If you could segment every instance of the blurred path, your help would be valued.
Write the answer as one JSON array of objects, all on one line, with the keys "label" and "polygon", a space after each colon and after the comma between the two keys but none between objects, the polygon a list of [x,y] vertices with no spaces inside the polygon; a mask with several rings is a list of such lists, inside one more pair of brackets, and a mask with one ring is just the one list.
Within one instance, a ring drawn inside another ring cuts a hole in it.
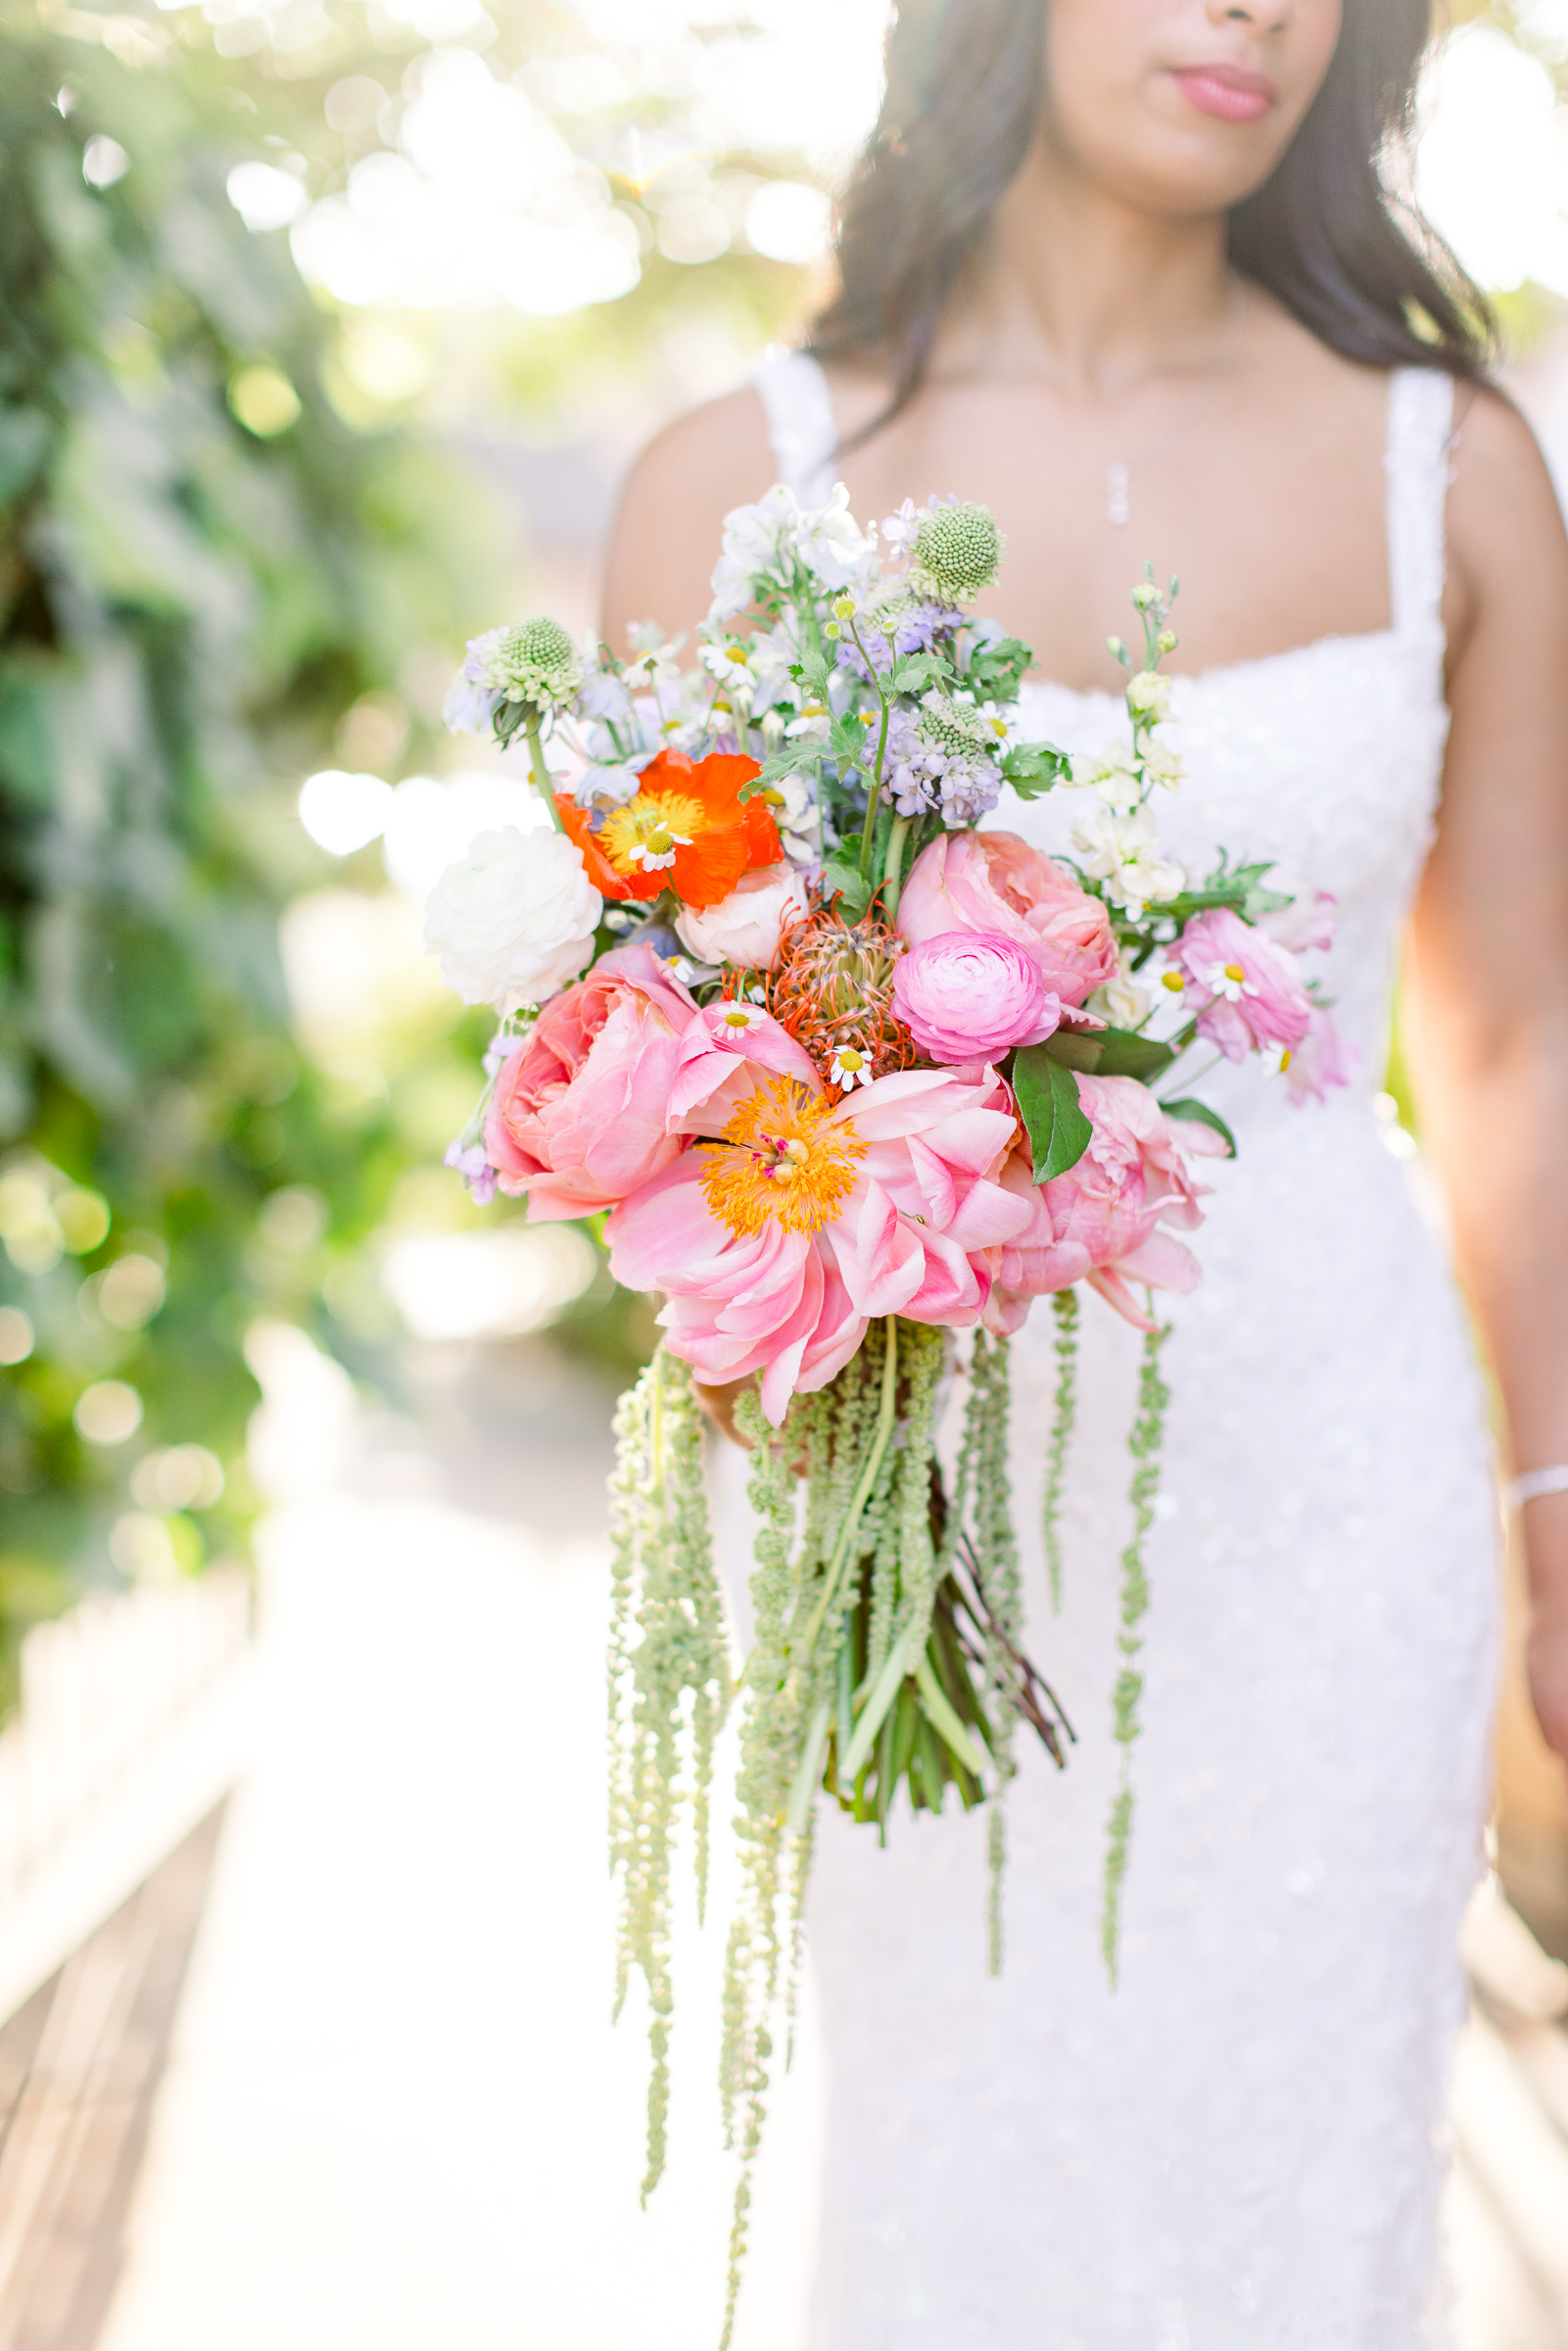
[{"label": "blurred path", "polygon": [[[99,2351],[709,2351],[722,2306],[732,2172],[719,2147],[714,2053],[725,1894],[705,1938],[687,1920],[680,1939],[671,2165],[646,2216],[639,2210],[645,2044],[641,2012],[609,2030],[614,1913],[604,1860],[602,1691],[606,1558],[600,1525],[608,1435],[559,1369],[491,1470],[516,1514],[482,1518],[407,1491],[437,1474],[406,1446],[359,1467],[356,1492],[327,1491],[279,1511],[264,1539],[265,1666],[257,1767],[234,1799],[128,2232],[125,2271]],[[809,2218],[790,2183],[811,2177],[812,2067],[802,2061],[775,2109],[771,2193],[763,2183],[740,2351],[794,2351],[801,2325]]]},{"label": "blurred path", "polygon": [[[422,1393],[420,1424],[358,1411],[345,1374],[291,1334],[258,1359],[269,1395],[255,1451],[274,1489],[295,1487],[264,1532],[263,1663],[255,1769],[233,1799],[125,2235],[119,2290],[93,2351],[712,2351],[718,2340],[733,2173],[720,2148],[714,2072],[729,1855],[718,1837],[711,1927],[699,1936],[688,1905],[678,1935],[671,2164],[646,2215],[639,2210],[646,2018],[633,2009],[610,2030],[614,1905],[604,1864],[602,1686],[607,1576],[602,1482],[609,1463],[608,1394],[536,1342],[501,1350],[426,1349],[407,1364]],[[1499,1897],[1471,1915],[1465,1948],[1481,2003],[1462,2049],[1450,2118],[1460,2161],[1452,2204],[1461,2351],[1568,2351],[1568,1971],[1545,1960]],[[808,1989],[800,2057],[775,2101],[736,2351],[799,2351],[803,2341],[821,2084]]]}]

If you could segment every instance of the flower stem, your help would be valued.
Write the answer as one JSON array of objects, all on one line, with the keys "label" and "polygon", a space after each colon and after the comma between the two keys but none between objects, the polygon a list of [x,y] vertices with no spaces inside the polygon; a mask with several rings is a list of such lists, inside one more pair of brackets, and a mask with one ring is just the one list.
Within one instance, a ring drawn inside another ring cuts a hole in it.
[{"label": "flower stem", "polygon": [[857,629],[852,620],[849,624],[851,636],[865,662],[871,682],[879,697],[880,716],[874,776],[870,781],[867,810],[861,843],[859,865],[862,878],[870,880],[875,831],[880,802],[882,772],[890,715],[890,704],[877,669],[868,652]]},{"label": "flower stem", "polygon": [[565,829],[554,797],[543,744],[539,720],[537,712],[525,729],[529,745],[532,777],[536,789],[544,801],[555,830],[564,834]]},{"label": "flower stem", "polygon": [[882,893],[884,913],[889,922],[896,916],[901,888],[901,870],[904,847],[913,820],[896,816],[890,831],[885,857]]}]

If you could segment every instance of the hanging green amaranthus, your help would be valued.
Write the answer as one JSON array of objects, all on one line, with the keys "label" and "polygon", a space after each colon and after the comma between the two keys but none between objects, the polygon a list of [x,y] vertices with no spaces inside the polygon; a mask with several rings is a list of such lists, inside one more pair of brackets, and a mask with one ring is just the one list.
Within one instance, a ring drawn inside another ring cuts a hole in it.
[{"label": "hanging green amaranthus", "polygon": [[1170,1329],[1166,1326],[1150,1331],[1143,1346],[1136,1416],[1128,1445],[1135,1464],[1129,1492],[1134,1517],[1133,1537],[1123,1553],[1118,1646],[1123,1660],[1114,1694],[1114,1736],[1120,1750],[1118,1780],[1109,1820],[1101,1943],[1113,1987],[1117,1982],[1121,1891],[1127,1864],[1134,1808],[1131,1751],[1141,1733],[1140,1703],[1144,1682],[1135,1662],[1144,1642],[1140,1627],[1150,1602],[1144,1546],[1155,1518],[1166,1411],[1171,1393],[1161,1376],[1160,1356]]}]

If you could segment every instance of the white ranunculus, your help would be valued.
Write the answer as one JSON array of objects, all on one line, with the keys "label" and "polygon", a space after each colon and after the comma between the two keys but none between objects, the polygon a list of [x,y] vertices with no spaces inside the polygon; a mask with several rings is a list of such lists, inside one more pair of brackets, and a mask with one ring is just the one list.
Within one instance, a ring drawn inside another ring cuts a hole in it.
[{"label": "white ranunculus", "polygon": [[549,999],[582,972],[590,957],[603,902],[588,879],[580,850],[560,833],[525,833],[510,826],[475,837],[466,856],[446,870],[427,902],[424,943],[441,956],[443,980],[468,1004],[490,1003],[501,1015]]},{"label": "white ranunculus", "polygon": [[799,878],[786,861],[745,873],[730,895],[711,908],[684,908],[674,924],[682,942],[697,960],[711,964],[727,963],[740,969],[767,969],[776,955],[784,924],[806,912],[806,893]]}]

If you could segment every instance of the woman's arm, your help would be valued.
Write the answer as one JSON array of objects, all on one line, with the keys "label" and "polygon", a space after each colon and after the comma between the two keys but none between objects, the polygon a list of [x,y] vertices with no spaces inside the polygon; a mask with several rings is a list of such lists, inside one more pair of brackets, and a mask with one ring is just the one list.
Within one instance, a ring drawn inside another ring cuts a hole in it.
[{"label": "woman's arm", "polygon": [[736,506],[759,499],[774,480],[775,468],[760,398],[747,387],[685,415],[655,438],[634,466],[624,492],[607,558],[602,635],[619,657],[628,653],[631,625],[653,618],[673,634],[690,631],[709,609],[711,573],[718,556],[724,516]]},{"label": "woman's arm", "polygon": [[[1482,394],[1462,423],[1450,495],[1449,694],[1452,715],[1438,839],[1418,896],[1412,936],[1410,1049],[1422,1118],[1450,1204],[1458,1261],[1502,1392],[1516,1470],[1568,1462],[1568,542],[1551,483],[1528,427],[1501,399]],[[1568,1492],[1529,1503],[1523,1516],[1533,1601],[1529,1676],[1545,1740],[1568,1760]]]}]

